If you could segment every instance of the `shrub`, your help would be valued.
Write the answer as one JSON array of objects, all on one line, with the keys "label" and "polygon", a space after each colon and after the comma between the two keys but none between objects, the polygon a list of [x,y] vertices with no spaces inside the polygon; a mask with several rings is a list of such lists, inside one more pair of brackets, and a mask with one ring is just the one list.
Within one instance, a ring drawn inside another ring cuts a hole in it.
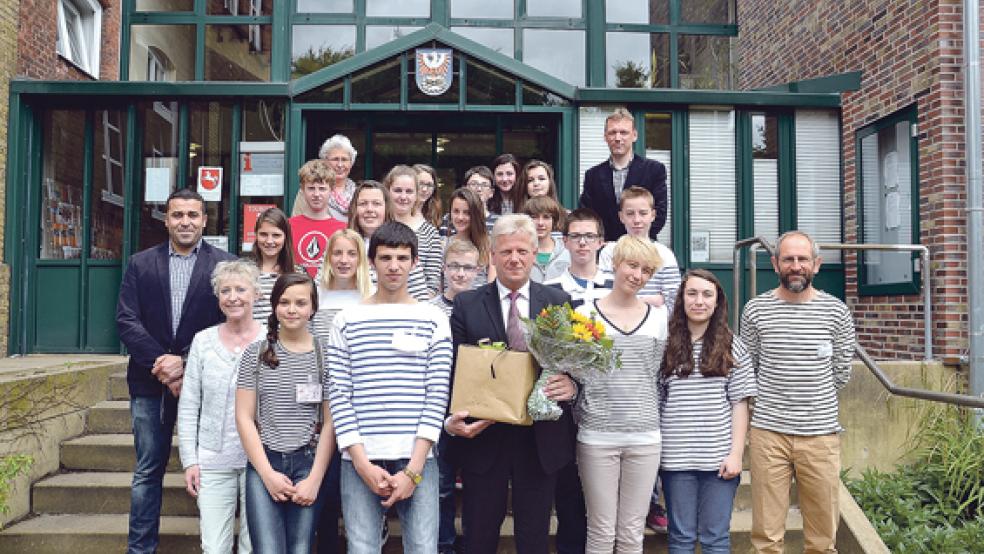
[{"label": "shrub", "polygon": [[10,492],[12,480],[28,470],[33,461],[31,457],[27,455],[19,454],[0,457],[0,514],[5,514],[9,512],[8,500]]},{"label": "shrub", "polygon": [[903,553],[969,552],[977,550],[984,542],[984,434],[970,411],[948,406],[935,406],[927,410],[910,445],[914,461],[898,467],[896,474],[866,469],[860,479],[847,482],[848,488],[891,551]]}]

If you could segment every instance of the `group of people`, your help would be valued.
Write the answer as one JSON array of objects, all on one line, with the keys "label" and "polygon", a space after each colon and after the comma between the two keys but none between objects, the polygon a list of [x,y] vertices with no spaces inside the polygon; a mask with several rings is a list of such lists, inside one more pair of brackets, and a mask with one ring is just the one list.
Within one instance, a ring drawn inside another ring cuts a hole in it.
[{"label": "group of people", "polygon": [[[348,553],[379,553],[385,541],[387,512],[398,515],[404,552],[495,554],[510,500],[517,552],[548,553],[551,512],[557,517],[556,552],[642,552],[646,517],[661,495],[667,509],[670,552],[729,552],[730,520],[747,442],[752,475],[753,545],[761,552],[782,552],[791,477],[796,474],[807,552],[833,552],[838,515],[839,435],[837,392],[848,380],[854,341],[852,317],[843,302],[811,286],[822,261],[814,240],[796,230],[780,236],[773,262],[780,285],[745,304],[740,337],[729,328],[725,292],[712,272],[695,268],[682,275],[671,249],[654,240],[666,216],[666,168],[632,153],[636,133],[631,113],[617,109],[606,121],[605,138],[612,156],[586,173],[580,207],[569,213],[559,204],[551,166],[533,160],[524,167],[509,153],[468,171],[443,213],[435,170],[425,165],[397,165],[379,182],[348,179],[357,153],[346,137],[336,135],[299,171],[300,189],[292,218],[275,207],[258,216],[251,253],[241,260],[202,241],[205,201],[192,189],[178,189],[166,201],[167,242],[134,255],[125,270],[116,314],[120,335],[130,354],[128,372],[136,461],[132,487],[128,552],[156,551],[164,474],[175,424],[187,492],[198,499],[203,551],[232,552],[239,506],[238,552],[336,552],[341,515]],[[563,374],[550,377],[544,392],[564,409],[560,419],[521,426],[471,418],[469,412],[448,412],[458,347],[488,340],[526,351],[521,323],[548,306],[567,304],[604,323],[622,360],[618,370],[585,384]],[[456,493],[461,495],[461,526],[456,526]]]}]

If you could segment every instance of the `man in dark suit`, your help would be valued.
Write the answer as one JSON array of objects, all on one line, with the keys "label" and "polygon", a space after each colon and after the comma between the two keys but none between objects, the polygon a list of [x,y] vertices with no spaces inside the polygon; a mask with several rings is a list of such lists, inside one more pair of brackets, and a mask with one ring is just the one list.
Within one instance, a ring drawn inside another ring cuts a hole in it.
[{"label": "man in dark suit", "polygon": [[[558,471],[573,459],[576,432],[568,403],[576,395],[576,385],[567,375],[552,376],[545,390],[547,396],[560,402],[564,408],[562,417],[556,421],[535,422],[532,426],[519,426],[467,418],[467,412],[452,413],[445,422],[445,430],[453,436],[451,443],[452,455],[461,469],[463,485],[463,520],[466,550],[469,554],[494,554],[497,550],[500,526],[505,516],[510,480],[512,484],[512,507],[517,552],[521,554],[544,554],[548,552],[550,514]],[[492,230],[492,261],[497,273],[496,281],[455,297],[451,321],[455,354],[460,344],[473,345],[486,338],[507,343],[513,350],[525,350],[526,345],[521,333],[519,318],[534,316],[547,306],[570,302],[567,293],[528,280],[538,246],[532,220],[527,215],[509,214],[498,219]]]},{"label": "man in dark suit", "polygon": [[650,230],[650,238],[655,240],[659,231],[665,226],[667,210],[666,169],[661,162],[633,155],[633,146],[638,137],[632,114],[624,108],[618,108],[605,119],[605,139],[611,154],[610,158],[586,171],[580,201],[580,207],[592,208],[602,218],[606,242],[615,241],[627,232],[618,216],[620,192],[632,186],[639,186],[647,190],[653,195],[656,212],[656,218]]},{"label": "man in dark suit", "polygon": [[120,337],[130,355],[127,372],[136,461],[132,484],[128,544],[128,553],[156,552],[159,540],[158,534],[162,497],[162,482],[171,449],[171,442],[186,357],[193,337],[197,332],[220,322],[222,316],[210,282],[216,262],[236,258],[201,241],[202,230],[206,222],[205,203],[201,196],[191,189],[178,189],[167,198],[165,225],[169,235],[168,242],[137,253],[130,259],[123,277],[117,309],[117,324]]}]

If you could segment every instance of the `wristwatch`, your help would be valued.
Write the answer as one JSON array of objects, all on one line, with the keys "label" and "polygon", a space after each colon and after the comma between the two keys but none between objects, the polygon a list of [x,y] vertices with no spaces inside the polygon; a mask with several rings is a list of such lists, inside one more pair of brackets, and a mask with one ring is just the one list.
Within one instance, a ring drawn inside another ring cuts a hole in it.
[{"label": "wristwatch", "polygon": [[422,481],[422,475],[415,472],[408,467],[403,468],[403,473],[410,478],[415,485],[419,485]]}]

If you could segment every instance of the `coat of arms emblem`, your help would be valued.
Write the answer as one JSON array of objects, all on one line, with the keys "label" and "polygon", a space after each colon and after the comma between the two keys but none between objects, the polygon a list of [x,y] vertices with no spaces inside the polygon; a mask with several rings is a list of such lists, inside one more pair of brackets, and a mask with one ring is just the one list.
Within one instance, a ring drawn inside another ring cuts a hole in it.
[{"label": "coat of arms emblem", "polygon": [[427,48],[416,49],[415,62],[416,84],[422,93],[432,96],[437,96],[442,94],[450,88],[453,79],[452,66],[453,55],[451,49]]}]

